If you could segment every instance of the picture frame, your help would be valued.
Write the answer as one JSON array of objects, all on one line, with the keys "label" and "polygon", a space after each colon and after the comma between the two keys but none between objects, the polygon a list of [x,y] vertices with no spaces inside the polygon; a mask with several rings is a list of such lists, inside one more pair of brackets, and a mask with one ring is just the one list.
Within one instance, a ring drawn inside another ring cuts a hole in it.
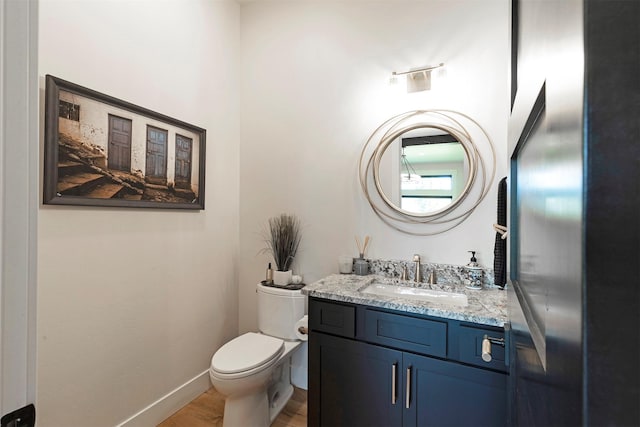
[{"label": "picture frame", "polygon": [[179,120],[50,75],[46,75],[45,100],[44,161],[43,203],[51,205],[75,205],[88,206],[203,210],[205,198],[206,130]]}]

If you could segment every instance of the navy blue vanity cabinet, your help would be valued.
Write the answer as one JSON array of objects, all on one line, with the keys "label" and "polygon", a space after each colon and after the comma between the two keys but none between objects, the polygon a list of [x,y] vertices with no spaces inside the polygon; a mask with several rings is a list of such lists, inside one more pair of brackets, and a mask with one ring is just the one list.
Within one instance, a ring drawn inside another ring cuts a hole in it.
[{"label": "navy blue vanity cabinet", "polygon": [[309,426],[501,426],[506,425],[506,386],[507,378],[503,349],[497,346],[492,347],[492,362],[484,362],[481,357],[482,339],[486,333],[495,338],[505,337],[502,328],[487,327],[453,320],[416,315],[353,304],[331,301],[312,297],[309,301],[309,367],[308,422]]},{"label": "navy blue vanity cabinet", "polygon": [[402,357],[402,352],[361,342],[355,340],[356,306],[323,300],[311,299],[309,305],[309,381],[308,404],[308,426],[379,426],[384,427],[400,425],[402,419],[401,406],[392,402],[392,393],[399,391]]},{"label": "navy blue vanity cabinet", "polygon": [[[308,426],[376,426],[385,427],[402,425],[402,407],[400,403],[401,396],[400,392],[402,352],[361,342],[319,333],[312,332],[309,340],[310,364],[308,418]],[[393,403],[394,387],[397,393],[396,404]]]},{"label": "navy blue vanity cabinet", "polygon": [[476,368],[452,362],[408,353],[404,353],[403,358],[405,373],[405,384],[409,384],[410,392],[404,403],[403,426],[440,426],[444,427],[477,426],[506,426],[506,400],[506,374]]}]

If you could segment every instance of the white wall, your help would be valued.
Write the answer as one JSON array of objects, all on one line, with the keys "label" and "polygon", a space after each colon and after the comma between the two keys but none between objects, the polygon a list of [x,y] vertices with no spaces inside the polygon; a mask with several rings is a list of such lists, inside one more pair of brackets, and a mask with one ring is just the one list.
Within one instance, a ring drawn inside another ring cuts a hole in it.
[{"label": "white wall", "polygon": [[[447,108],[469,114],[485,128],[497,146],[497,180],[506,175],[506,124],[509,108],[509,98],[507,85],[509,0],[427,0],[423,1],[283,2],[249,3],[242,6],[242,58],[241,107],[242,114],[240,230],[240,330],[256,328],[254,284],[263,278],[269,256],[258,253],[264,245],[260,233],[269,217],[285,212],[298,215],[303,223],[303,238],[294,269],[310,282],[336,271],[339,254],[356,254],[354,235],[373,237],[367,256],[375,258],[409,259],[415,253],[421,254],[425,262],[464,264],[470,259],[467,250],[477,250],[480,264],[492,267],[497,184],[496,180],[486,200],[467,221],[450,232],[434,237],[413,237],[397,232],[385,225],[374,215],[361,193],[357,178],[357,164],[362,146],[375,128],[390,116],[412,109]],[[395,95],[388,83],[391,71],[445,62],[445,68],[434,75],[432,91]]]},{"label": "white wall", "polygon": [[239,103],[237,99],[239,52],[239,6],[234,2],[200,0],[108,1],[41,0],[39,54],[42,99],[45,74],[50,74],[207,129],[206,210],[198,212],[167,210],[41,206],[39,213],[38,264],[38,426],[105,426],[117,424],[208,369],[212,353],[238,331],[237,275],[239,187],[236,180],[239,168]]}]

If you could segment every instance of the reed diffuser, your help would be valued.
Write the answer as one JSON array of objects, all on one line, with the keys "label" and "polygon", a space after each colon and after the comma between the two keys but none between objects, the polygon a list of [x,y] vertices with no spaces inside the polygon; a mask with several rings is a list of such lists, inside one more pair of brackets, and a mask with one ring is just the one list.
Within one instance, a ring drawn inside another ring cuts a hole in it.
[{"label": "reed diffuser", "polygon": [[370,240],[369,236],[367,235],[364,240],[364,244],[362,246],[358,237],[359,236],[355,236],[355,238],[359,253],[359,258],[364,259],[364,256]]},{"label": "reed diffuser", "polygon": [[364,257],[370,240],[369,236],[365,236],[364,243],[365,244],[361,244],[360,239],[356,236],[355,238],[358,249],[359,254],[359,258],[355,260],[354,266],[354,270],[356,275],[365,275],[369,274],[369,265],[367,261]]}]

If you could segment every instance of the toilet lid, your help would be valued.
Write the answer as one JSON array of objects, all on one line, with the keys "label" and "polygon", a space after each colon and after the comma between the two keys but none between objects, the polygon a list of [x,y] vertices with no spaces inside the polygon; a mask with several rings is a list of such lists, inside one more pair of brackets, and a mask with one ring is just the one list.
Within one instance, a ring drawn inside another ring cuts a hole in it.
[{"label": "toilet lid", "polygon": [[246,371],[263,365],[280,356],[284,350],[284,341],[273,337],[253,332],[249,332],[242,335],[223,345],[214,355],[212,359],[212,368],[219,373],[230,374]]}]

